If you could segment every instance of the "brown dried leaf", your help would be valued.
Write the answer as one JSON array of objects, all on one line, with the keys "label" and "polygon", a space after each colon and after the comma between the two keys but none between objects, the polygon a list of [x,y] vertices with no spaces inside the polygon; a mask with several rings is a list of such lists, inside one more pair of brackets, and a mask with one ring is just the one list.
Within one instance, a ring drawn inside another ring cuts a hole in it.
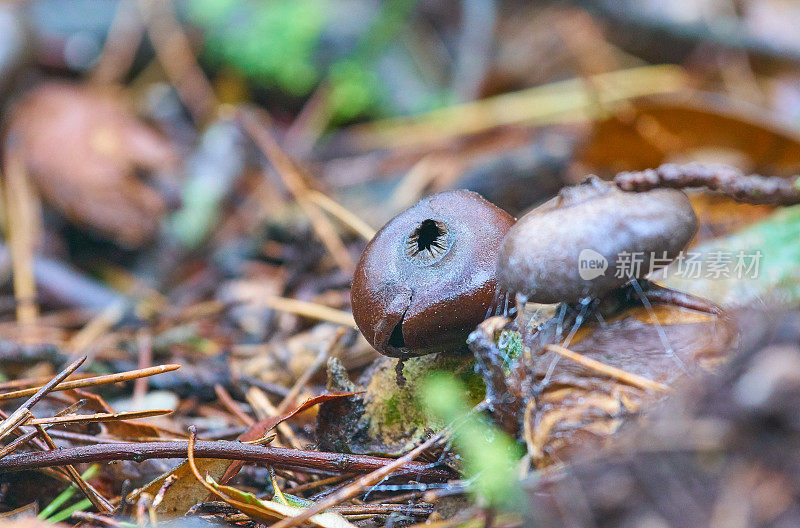
[{"label": "brown dried leaf", "polygon": [[671,160],[692,158],[692,151],[715,149],[721,152],[732,151],[741,155],[754,171],[766,174],[780,174],[800,168],[800,138],[795,131],[781,125],[761,111],[719,96],[705,96],[695,92],[684,95],[653,96],[633,101],[608,118],[594,124],[593,133],[581,156],[581,161],[593,168],[610,172],[651,168]]},{"label": "brown dried leaf", "polygon": [[115,92],[71,84],[51,82],[38,87],[23,98],[14,110],[7,139],[15,142],[22,151],[28,171],[45,200],[74,222],[91,228],[123,245],[134,247],[143,244],[155,234],[167,206],[160,194],[137,178],[137,172],[166,171],[175,167],[177,157],[168,143],[140,121]]},{"label": "brown dried leaf", "polygon": [[[534,376],[541,380],[551,368],[548,385],[536,400],[531,400],[526,411],[526,435],[533,462],[539,469],[570,458],[579,452],[602,448],[623,425],[664,397],[666,393],[643,390],[609,378],[552,352],[546,352],[534,359]],[[637,306],[602,324],[591,324],[582,328],[568,346],[572,351],[618,369],[676,388],[693,376],[724,361],[735,333],[731,321],[671,306],[655,306],[653,312]]]}]

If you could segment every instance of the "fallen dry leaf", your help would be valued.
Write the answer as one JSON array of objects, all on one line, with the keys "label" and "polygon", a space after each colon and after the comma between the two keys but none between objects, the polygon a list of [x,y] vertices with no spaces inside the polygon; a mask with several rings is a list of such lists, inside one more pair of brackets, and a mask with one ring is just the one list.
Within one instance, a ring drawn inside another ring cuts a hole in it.
[{"label": "fallen dry leaf", "polygon": [[782,125],[764,112],[718,95],[713,97],[691,92],[684,95],[653,96],[636,100],[621,108],[608,118],[594,124],[592,134],[580,157],[583,163],[598,170],[613,172],[644,169],[657,166],[671,159],[693,159],[692,153],[701,153],[714,149],[720,155],[728,156],[732,155],[741,156],[754,172],[769,174],[780,174],[800,168],[800,138],[795,131]]},{"label": "fallen dry leaf", "polygon": [[[672,306],[656,305],[653,310],[637,307],[628,308],[617,316],[602,323],[585,324],[566,345],[569,350],[586,358],[666,386],[666,391],[647,390],[610,377],[550,351],[544,351],[533,357],[531,371],[521,367],[512,372],[511,381],[525,387],[517,378],[531,376],[533,381],[544,384],[540,395],[529,399],[525,413],[525,434],[533,464],[540,469],[571,460],[576,454],[603,448],[609,444],[623,425],[634,421],[669,394],[679,390],[687,381],[725,361],[736,331],[730,320]],[[483,331],[492,331],[484,323]]]}]

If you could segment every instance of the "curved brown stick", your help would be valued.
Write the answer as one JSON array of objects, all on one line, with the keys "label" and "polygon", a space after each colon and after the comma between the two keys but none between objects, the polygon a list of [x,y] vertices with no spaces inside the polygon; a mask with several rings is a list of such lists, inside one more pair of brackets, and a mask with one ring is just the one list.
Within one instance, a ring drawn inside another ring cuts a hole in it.
[{"label": "curved brown stick", "polygon": [[[369,456],[310,451],[253,445],[240,442],[226,441],[197,441],[194,452],[197,458],[214,458],[238,460],[254,463],[269,464],[277,468],[296,470],[313,469],[341,473],[368,473],[396,462],[392,459]],[[171,441],[167,442],[132,442],[74,447],[45,452],[33,452],[10,455],[0,460],[0,473],[74,464],[118,460],[142,461],[149,459],[184,458],[188,447],[188,441]],[[398,473],[408,475],[413,479],[431,482],[443,482],[454,477],[453,473],[445,469],[431,467],[427,463],[409,462],[397,469]]]},{"label": "curved brown stick", "polygon": [[786,178],[756,175],[746,175],[740,170],[730,166],[718,164],[708,165],[697,163],[683,164],[664,164],[655,169],[633,172],[624,172],[617,175],[614,181],[620,189],[628,191],[645,191],[657,188],[674,188],[679,189],[697,187],[704,187],[710,190],[719,192],[738,201],[751,204],[792,205],[800,203],[800,175]]},{"label": "curved brown stick", "polygon": [[644,292],[645,297],[652,303],[657,304],[670,305],[697,311],[717,316],[721,316],[725,314],[723,308],[709,300],[699,297],[683,291],[670,289],[650,282],[649,287]]}]

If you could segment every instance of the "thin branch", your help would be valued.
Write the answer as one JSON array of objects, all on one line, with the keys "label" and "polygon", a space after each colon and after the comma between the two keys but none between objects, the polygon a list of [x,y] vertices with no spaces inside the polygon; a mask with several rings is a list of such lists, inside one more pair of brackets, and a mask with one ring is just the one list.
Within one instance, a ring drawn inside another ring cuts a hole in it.
[{"label": "thin branch", "polygon": [[258,147],[274,166],[286,187],[309,219],[315,232],[342,271],[352,273],[355,267],[354,262],[332,224],[319,206],[308,197],[309,189],[304,180],[301,170],[290,156],[284,152],[272,136],[260,117],[253,111],[242,111],[239,115],[239,121]]},{"label": "thin branch", "polygon": [[663,392],[670,390],[668,386],[663,384],[609,365],[587,357],[583,355],[558,345],[548,344],[544,348],[585,367],[633,386],[648,390]]},{"label": "thin branch", "polygon": [[[16,450],[21,445],[33,440],[39,435],[38,427],[26,433],[20,433],[18,437],[0,450],[0,459]],[[87,401],[86,399],[81,399],[58,412],[55,416],[60,416],[72,413],[84,406]],[[45,430],[49,429],[52,425],[47,425],[45,426],[39,426]],[[44,443],[40,443],[38,447],[45,447]],[[13,434],[18,434],[19,430],[15,430]]]},{"label": "thin branch", "polygon": [[30,418],[22,424],[33,426],[37,425],[56,424],[60,425],[71,424],[79,424],[98,423],[123,420],[138,419],[170,414],[174,411],[167,409],[162,409],[158,410],[151,410],[113,413],[100,413],[81,415],[73,415],[59,416],[47,418]]},{"label": "thin branch", "polygon": [[664,164],[655,169],[633,172],[624,172],[617,175],[615,181],[619,188],[629,191],[645,191],[657,188],[685,188],[702,187],[721,193],[738,201],[751,204],[794,205],[800,203],[800,175],[787,178],[756,175],[746,175],[740,170],[730,166],[719,164],[708,165],[697,163],[683,164]]},{"label": "thin branch", "polygon": [[359,217],[349,210],[337,202],[319,191],[311,190],[308,193],[308,198],[317,205],[336,218],[353,231],[367,241],[371,240],[374,236],[376,231]]},{"label": "thin branch", "polygon": [[297,516],[283,519],[273,524],[270,528],[290,528],[301,525],[307,521],[313,516],[356,496],[364,489],[379,482],[387,477],[396,470],[409,463],[422,452],[441,440],[443,433],[440,432],[395,461],[361,477],[351,484],[343,488],[329,497],[316,502]]},{"label": "thin branch", "polygon": [[153,45],[158,61],[183,102],[189,110],[196,122],[200,124],[206,123],[216,111],[218,104],[213,88],[198,64],[192,50],[190,42],[176,19],[171,1],[161,0],[138,0],[139,6],[143,16],[149,37]]},{"label": "thin branch", "polygon": [[[177,364],[168,364],[159,366],[113,374],[94,377],[64,382],[59,384],[55,387],[51,387],[48,391],[62,391],[128,381],[176,370],[181,366]],[[0,401],[23,397],[36,393],[37,388],[30,388],[9,392],[4,394],[0,394]]]},{"label": "thin branch", "polygon": [[86,359],[86,355],[79,358],[69,365],[45,385],[37,389],[31,389],[32,396],[2,422],[0,422],[0,440],[25,420],[22,418],[30,416],[30,409],[48,393],[62,381],[79,367]]},{"label": "thin branch", "polygon": [[[442,482],[454,477],[453,473],[445,469],[432,467],[428,464],[411,462],[409,458],[395,460],[370,456],[288,449],[268,446],[260,446],[231,441],[197,441],[194,451],[196,458],[213,458],[235,460],[261,464],[268,464],[278,468],[296,470],[318,470],[336,473],[365,473],[391,466],[390,471],[401,470],[412,479],[429,482]],[[9,455],[0,461],[0,472],[25,470],[92,462],[127,460],[141,461],[149,459],[182,458],[186,456],[188,445],[187,441],[171,441],[167,442],[129,442],[64,448],[57,451],[24,453]]]}]

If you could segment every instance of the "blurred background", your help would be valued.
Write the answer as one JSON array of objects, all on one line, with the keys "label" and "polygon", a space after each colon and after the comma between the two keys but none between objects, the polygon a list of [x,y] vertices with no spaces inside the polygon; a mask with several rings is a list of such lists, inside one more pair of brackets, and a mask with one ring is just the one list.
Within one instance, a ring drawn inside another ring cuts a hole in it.
[{"label": "blurred background", "polygon": [[[468,187],[517,217],[592,172],[608,179],[619,171],[652,168],[666,162],[724,162],[754,174],[787,176],[800,170],[800,3],[787,0],[585,0],[581,1],[417,0],[30,0],[0,3],[0,101],[2,132],[0,283],[0,385],[5,390],[47,379],[79,354],[87,354],[86,372],[106,374],[176,362],[182,369],[103,393],[114,409],[168,409],[175,412],[139,428],[102,429],[105,438],[184,438],[187,425],[196,425],[204,438],[236,438],[254,421],[326,390],[325,362],[332,356],[343,362],[336,387],[344,388],[373,365],[394,388],[395,370],[354,330],[349,289],[361,250],[385,222],[427,194]],[[800,333],[800,213],[796,208],[743,205],[715,194],[690,194],[701,223],[694,249],[763,252],[761,275],[755,281],[719,280],[669,284],[734,309],[780,302],[787,321],[783,336],[791,351],[755,374],[790,372],[794,399],[781,400],[775,415],[757,416],[745,432],[787,431],[786,445],[764,440],[781,457],[797,453],[797,337]],[[797,518],[798,475],[752,477],[733,462],[713,475],[715,485],[736,484],[718,510],[724,513],[742,497],[779,497],[759,510],[772,520],[785,511]],[[57,497],[66,484],[38,473],[23,473],[0,486],[0,510],[10,510]],[[120,496],[170,469],[151,462],[103,466],[95,484],[107,498]],[[304,447],[316,439],[312,415],[300,414],[279,435],[285,446]],[[406,416],[389,398],[395,434],[428,434],[424,415]],[[58,438],[60,447],[79,447],[100,430],[87,427]],[[247,466],[238,483],[264,492],[265,470]],[[323,437],[323,449],[374,453],[374,445],[339,444]],[[614,352],[640,346],[639,327],[622,341],[605,343]],[[682,487],[666,500],[687,527]],[[407,445],[376,435],[388,454],[402,453]],[[283,474],[280,483],[304,486],[312,477]],[[404,514],[422,523],[433,510],[427,506]],[[782,495],[760,484],[773,481],[793,486]],[[749,330],[758,342],[767,324],[759,318]],[[203,487],[189,495],[189,507],[208,495]],[[38,407],[58,413],[65,400]],[[93,400],[97,413],[110,407],[102,398]],[[602,480],[595,490],[618,489]]]},{"label": "blurred background", "polygon": [[[3,131],[3,244],[0,248],[0,328],[11,340],[25,339],[137,361],[124,350],[139,324],[149,325],[154,336],[169,330],[164,351],[194,362],[220,350],[241,351],[261,342],[285,351],[288,338],[317,342],[328,335],[315,322],[351,325],[349,289],[356,262],[368,239],[389,219],[430,192],[467,187],[517,216],[591,173],[607,178],[622,170],[651,168],[670,161],[724,162],[763,175],[794,175],[800,166],[800,6],[783,0],[623,1],[538,2],[479,0],[192,0],[34,0],[0,4],[0,91]],[[726,249],[763,249],[765,270],[759,281],[697,281],[676,285],[729,307],[774,298],[793,303],[800,297],[796,211],[764,224],[756,237],[721,238],[771,216],[774,207],[742,205],[716,195],[695,193],[691,197],[702,224],[695,245],[719,239]],[[375,352],[353,334],[355,365],[366,365]],[[281,376],[267,370],[263,376],[273,382]],[[169,334],[178,321],[185,334]],[[27,358],[14,376],[31,367]]]}]

